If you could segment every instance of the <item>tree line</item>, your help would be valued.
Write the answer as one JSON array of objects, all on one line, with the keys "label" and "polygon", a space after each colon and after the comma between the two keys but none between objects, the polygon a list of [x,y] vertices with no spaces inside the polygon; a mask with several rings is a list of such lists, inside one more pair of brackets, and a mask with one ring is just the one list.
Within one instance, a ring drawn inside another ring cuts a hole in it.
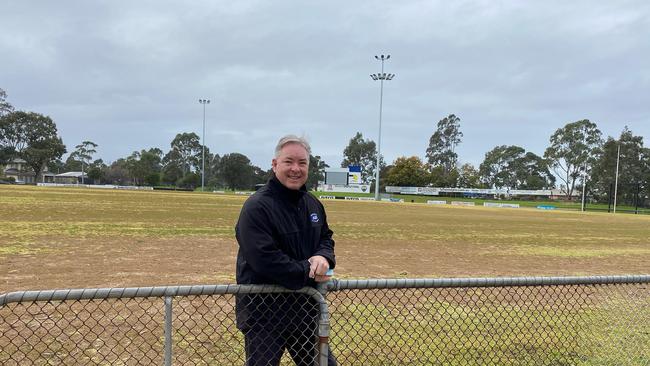
[{"label": "tree line", "polygon": [[[52,173],[74,171],[83,172],[87,178],[96,183],[124,185],[172,186],[187,188],[194,188],[201,185],[201,171],[203,164],[203,147],[197,134],[193,132],[178,133],[170,143],[169,150],[164,151],[157,147],[136,151],[107,165],[102,159],[94,159],[99,145],[91,141],[83,141],[74,147],[64,162],[61,158],[68,150],[57,130],[55,122],[49,117],[35,112],[15,111],[13,106],[6,100],[7,94],[0,88],[0,166],[5,165],[17,158],[23,159],[38,177],[45,167]],[[252,164],[246,155],[236,152],[223,155],[213,154],[206,145],[205,150],[205,185],[211,188],[236,189],[249,189],[256,184],[265,182],[272,174],[271,169],[265,170]],[[307,184],[310,188],[315,189],[319,180],[324,180],[323,172],[327,166],[320,157],[311,155],[310,160],[310,178]]]},{"label": "tree line", "polygon": [[[462,141],[463,134],[460,129],[460,118],[453,113],[439,121],[424,152],[424,160],[417,156],[399,157],[388,166],[380,158],[380,185],[398,186],[527,189],[531,190],[561,188],[568,199],[574,196],[575,189],[581,188],[583,179],[591,197],[602,201],[608,196],[616,178],[616,164],[620,146],[619,173],[619,197],[626,202],[633,202],[635,197],[647,198],[650,194],[650,149],[643,146],[643,137],[634,135],[626,125],[618,138],[610,136],[604,138],[594,122],[587,119],[571,122],[558,129],[550,136],[548,146],[541,156],[516,145],[498,145],[486,153],[483,162],[477,167],[469,163],[459,164],[456,148]],[[366,183],[373,183],[376,166],[376,147],[373,141],[364,138],[358,131],[345,149],[341,166],[360,165],[365,173],[362,177]]]},{"label": "tree line", "polygon": [[[482,188],[536,189],[562,188],[569,199],[585,178],[590,195],[601,199],[607,195],[616,176],[616,163],[620,146],[619,191],[624,200],[640,194],[646,197],[650,194],[650,149],[643,147],[643,136],[636,136],[626,126],[618,138],[610,137],[604,138],[595,123],[586,119],[568,123],[554,132],[542,156],[516,145],[499,145],[485,153],[483,162],[477,167],[469,163],[460,164],[456,150],[463,137],[459,116],[451,114],[438,122],[423,153],[424,158],[400,156],[388,165],[381,156],[378,168],[376,144],[357,131],[343,151],[342,167],[353,165],[361,166],[363,183],[374,185],[376,168],[380,170],[380,185]],[[52,172],[82,171],[96,183],[147,185],[154,186],[161,185],[193,188],[201,185],[202,147],[198,134],[191,132],[178,133],[172,140],[167,151],[154,147],[134,152],[109,164],[100,159],[94,159],[98,145],[91,141],[84,141],[75,146],[64,162],[60,158],[68,151],[51,118],[34,112],[16,111],[6,99],[6,92],[0,88],[0,166],[16,158],[22,158],[37,175],[46,167]],[[249,189],[256,184],[265,182],[273,173],[252,164],[246,155],[236,152],[223,155],[214,154],[205,146],[205,182],[209,188]],[[314,189],[324,178],[324,169],[330,166],[319,156],[311,155],[308,188]]]}]

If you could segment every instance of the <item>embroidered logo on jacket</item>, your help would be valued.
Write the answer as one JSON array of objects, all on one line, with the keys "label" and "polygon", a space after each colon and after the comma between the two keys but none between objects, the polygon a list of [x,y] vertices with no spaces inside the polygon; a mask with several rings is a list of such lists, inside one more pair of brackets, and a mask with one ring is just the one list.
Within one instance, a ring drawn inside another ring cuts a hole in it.
[{"label": "embroidered logo on jacket", "polygon": [[311,222],[315,223],[319,222],[319,219],[317,214],[315,213],[311,213],[310,218],[311,218]]}]

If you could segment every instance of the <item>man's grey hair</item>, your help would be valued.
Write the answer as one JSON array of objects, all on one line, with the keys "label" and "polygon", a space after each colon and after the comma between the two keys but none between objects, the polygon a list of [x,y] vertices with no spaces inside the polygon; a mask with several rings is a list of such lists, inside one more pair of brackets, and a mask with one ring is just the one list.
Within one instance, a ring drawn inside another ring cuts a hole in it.
[{"label": "man's grey hair", "polygon": [[307,140],[303,137],[299,137],[293,134],[289,134],[282,137],[278,142],[275,149],[275,158],[279,157],[281,151],[284,146],[288,144],[293,143],[299,144],[304,147],[309,154],[311,154],[311,149],[309,144]]}]

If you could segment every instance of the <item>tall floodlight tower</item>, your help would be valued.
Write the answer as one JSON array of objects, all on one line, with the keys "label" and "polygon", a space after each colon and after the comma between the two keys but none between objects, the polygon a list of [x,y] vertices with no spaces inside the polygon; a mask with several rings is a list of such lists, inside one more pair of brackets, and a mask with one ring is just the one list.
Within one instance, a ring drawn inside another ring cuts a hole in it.
[{"label": "tall floodlight tower", "polygon": [[385,80],[387,81],[392,80],[395,74],[385,73],[384,70],[384,62],[390,58],[390,55],[383,55],[375,56],[376,60],[381,61],[381,72],[378,74],[371,74],[370,76],[374,81],[380,80],[380,90],[379,113],[379,128],[378,137],[377,152],[376,161],[375,194],[375,200],[379,200],[379,183],[380,163],[381,141],[382,114],[383,102],[383,84]]},{"label": "tall floodlight tower", "polygon": [[[582,174],[582,188],[581,207],[581,211],[584,212],[585,210],[585,206],[586,198],[585,200],[586,190],[586,182],[587,162],[589,159],[589,153],[583,165]],[[587,146],[586,139],[587,133],[586,128],[585,126],[585,130],[583,133],[583,145]]]},{"label": "tall floodlight tower", "polygon": [[618,182],[619,172],[620,151],[620,141],[619,139],[617,151],[616,172],[615,179],[614,194],[614,198],[613,213],[616,213],[617,199]]},{"label": "tall floodlight tower", "polygon": [[203,123],[202,144],[202,181],[201,189],[202,193],[204,191],[205,181],[205,122],[206,104],[207,104],[211,103],[209,99],[199,99],[199,103],[203,105]]}]

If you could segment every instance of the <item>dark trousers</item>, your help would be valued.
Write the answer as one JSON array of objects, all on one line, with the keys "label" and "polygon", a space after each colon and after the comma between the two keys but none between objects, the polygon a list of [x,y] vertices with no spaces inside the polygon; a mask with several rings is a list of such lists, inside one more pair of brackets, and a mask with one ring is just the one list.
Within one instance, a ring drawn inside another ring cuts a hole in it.
[{"label": "dark trousers", "polygon": [[[278,366],[285,349],[286,349],[297,366],[312,366],[316,364],[317,358],[317,345],[316,328],[312,329],[303,325],[302,327],[297,327],[290,324],[265,324],[256,324],[250,328],[243,331],[245,338],[246,366]],[[328,352],[328,366],[336,366],[337,362],[331,352]]]}]

